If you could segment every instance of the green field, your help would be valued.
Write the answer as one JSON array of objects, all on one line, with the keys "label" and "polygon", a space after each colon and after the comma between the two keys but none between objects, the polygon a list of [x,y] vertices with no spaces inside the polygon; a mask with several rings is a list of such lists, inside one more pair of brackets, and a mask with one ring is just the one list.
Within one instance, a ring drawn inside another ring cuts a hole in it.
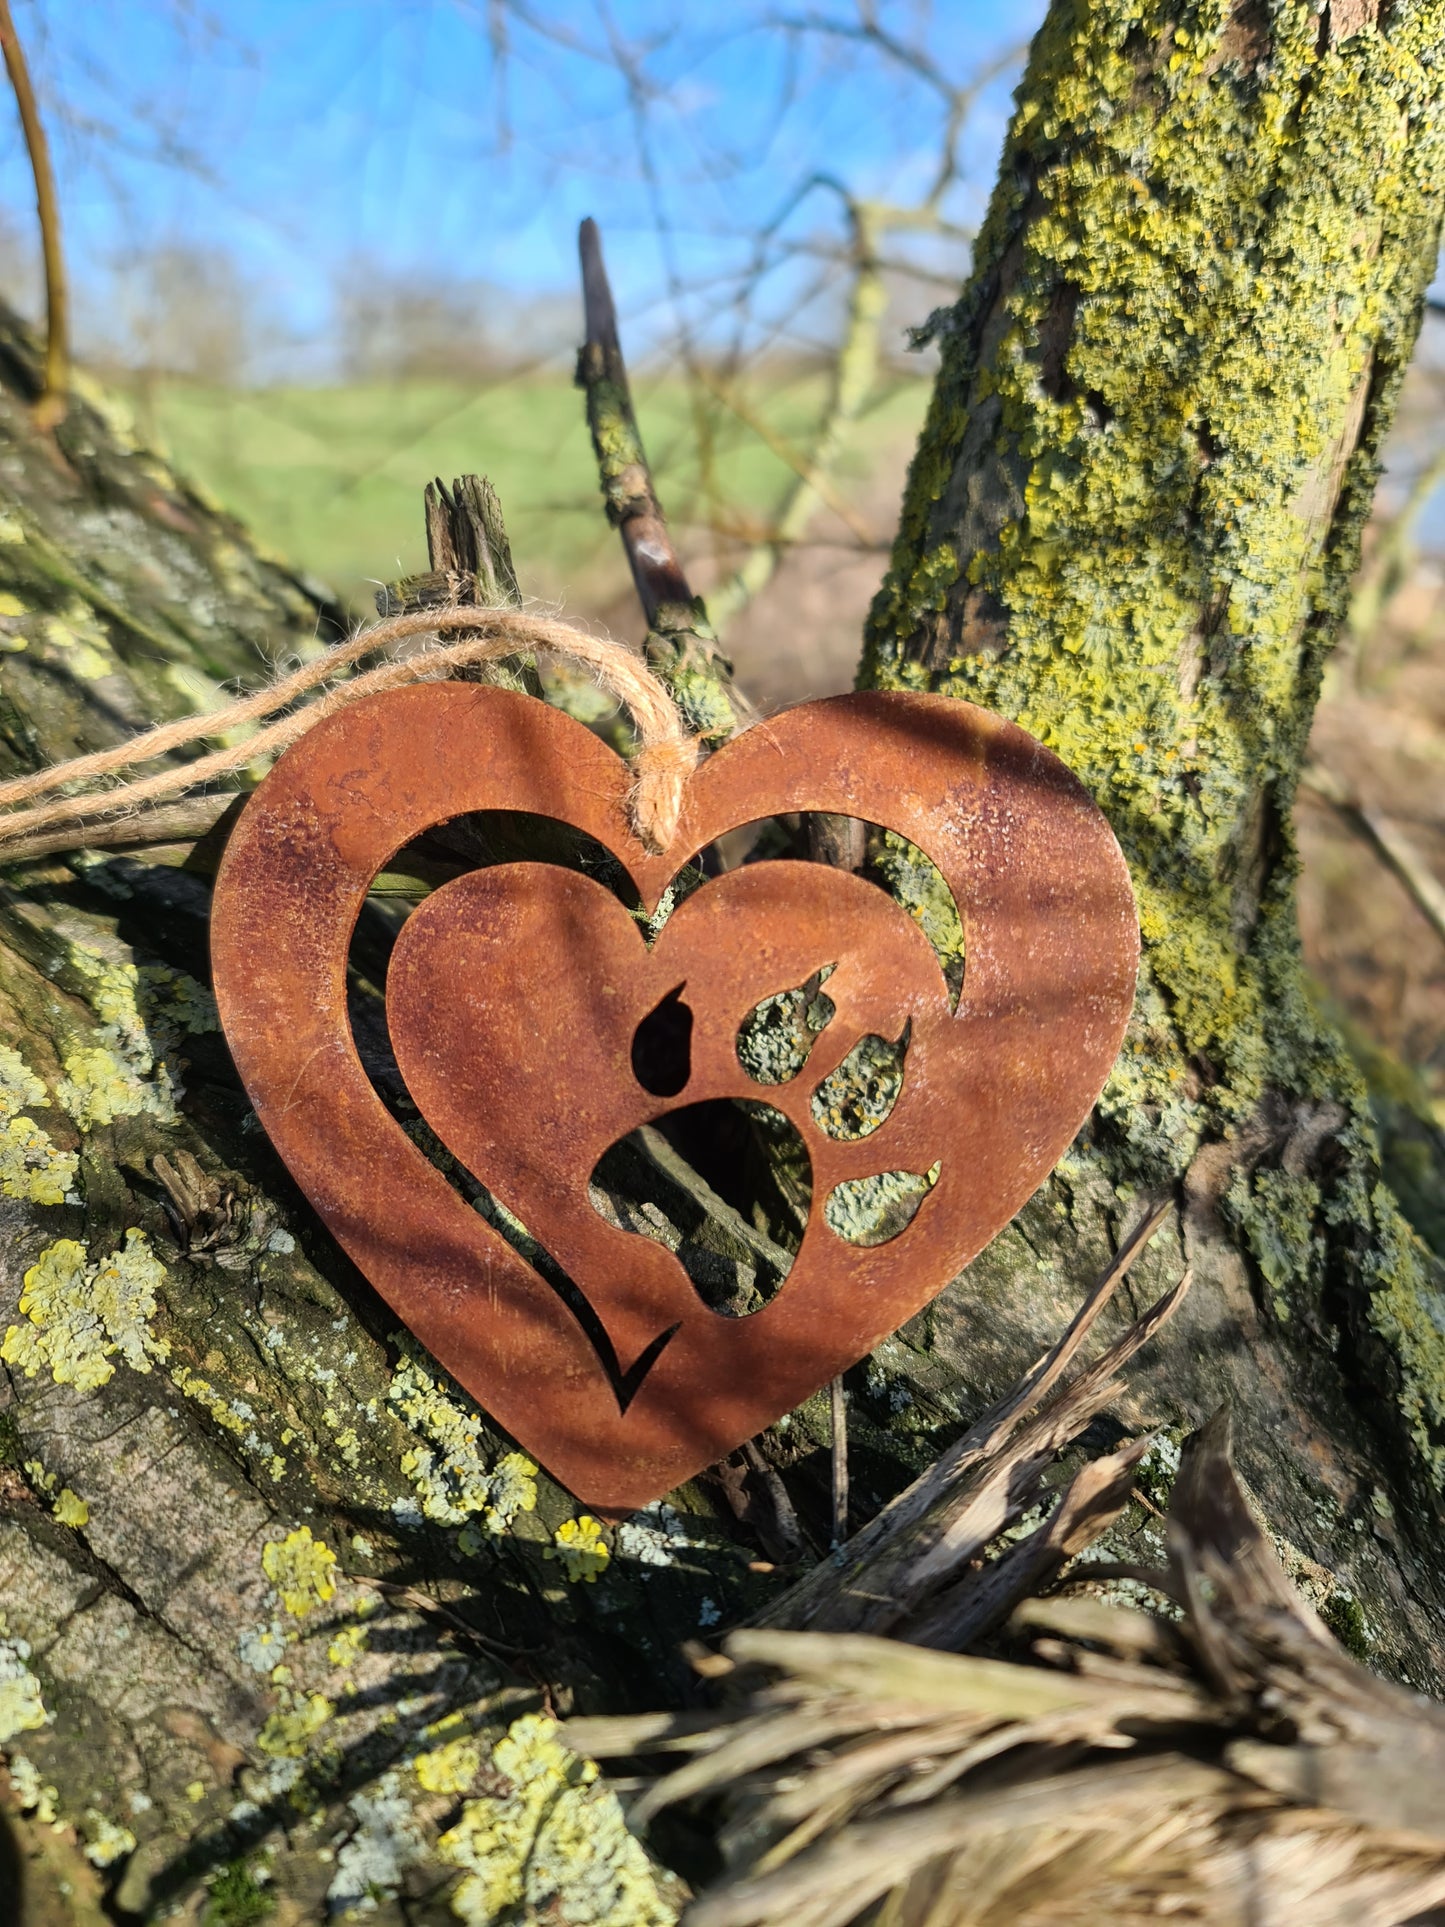
[{"label": "green field", "polygon": [[[169,454],[180,471],[245,521],[262,545],[331,585],[358,615],[371,610],[372,583],[426,566],[420,494],[428,478],[477,470],[490,476],[501,496],[524,591],[561,600],[577,615],[596,614],[623,593],[627,580],[615,537],[604,520],[579,392],[558,375],[521,377],[478,388],[425,383],[319,388],[217,389],[177,380],[151,380],[129,393],[141,434]],[[695,555],[715,542],[714,528],[764,527],[792,478],[785,461],[713,402],[700,429],[687,388],[679,378],[636,381],[638,411],[662,496],[685,550]],[[858,426],[838,468],[845,493],[865,480],[876,448],[917,432],[928,384],[912,379],[885,393]],[[755,381],[750,398],[776,433],[805,445],[824,396],[819,375]],[[707,485],[698,452],[704,435],[712,444]]]}]

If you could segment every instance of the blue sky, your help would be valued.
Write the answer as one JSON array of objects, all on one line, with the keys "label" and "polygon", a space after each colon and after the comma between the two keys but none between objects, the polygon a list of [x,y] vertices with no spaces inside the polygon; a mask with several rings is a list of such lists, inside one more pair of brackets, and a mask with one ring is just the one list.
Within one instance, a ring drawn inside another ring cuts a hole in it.
[{"label": "blue sky", "polygon": [[[657,4],[657,0],[521,0],[506,12],[505,46],[488,29],[502,9],[479,0],[88,0],[14,0],[53,134],[70,257],[78,280],[98,282],[108,262],[174,241],[219,247],[236,256],[296,331],[324,337],[335,278],[366,259],[405,275],[447,271],[530,294],[575,289],[575,227],[586,212],[602,221],[620,303],[645,329],[672,271],[692,284],[738,265],[744,238],[771,219],[802,180],[827,169],[855,192],[912,197],[937,163],[944,107],[936,91],[901,60],[841,33],[784,31],[774,0]],[[961,83],[1031,32],[1043,4],[897,0],[876,16],[900,41],[925,47],[948,78]],[[961,141],[964,180],[950,202],[955,219],[976,219],[992,179],[1017,68],[986,87]],[[10,116],[0,116],[0,204],[23,236],[31,232],[30,186]],[[792,219],[797,236],[838,229],[838,210],[816,193]],[[800,11],[846,29],[858,20],[852,0]],[[638,55],[635,91],[619,71],[618,48]],[[645,147],[634,110],[637,89],[647,96]]]}]

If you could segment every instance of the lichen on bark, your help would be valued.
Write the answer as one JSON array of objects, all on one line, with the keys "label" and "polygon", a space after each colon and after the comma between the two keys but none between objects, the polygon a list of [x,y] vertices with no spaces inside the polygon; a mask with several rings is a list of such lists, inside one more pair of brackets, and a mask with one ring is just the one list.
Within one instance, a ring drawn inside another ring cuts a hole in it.
[{"label": "lichen on bark", "polygon": [[[889,573],[870,616],[862,679],[871,686],[937,688],[1013,715],[1072,764],[1108,814],[1132,867],[1145,949],[1131,1034],[1077,1157],[1113,1190],[1179,1185],[1193,1255],[1219,1293],[1214,1336],[1283,1351],[1305,1411],[1335,1441],[1351,1403],[1398,1442],[1397,1473],[1437,1526],[1445,1466],[1445,1271],[1383,1186],[1362,1084],[1305,982],[1295,918],[1293,800],[1324,662],[1342,615],[1388,427],[1437,256],[1445,181],[1445,9],[1435,0],[1343,10],[1291,0],[1071,0],[1054,6],[1033,48],[970,283],[958,305],[932,317],[943,361]],[[1321,1450],[1339,1501],[1359,1473],[1334,1442]],[[1276,1500],[1288,1464],[1255,1465]]]}]

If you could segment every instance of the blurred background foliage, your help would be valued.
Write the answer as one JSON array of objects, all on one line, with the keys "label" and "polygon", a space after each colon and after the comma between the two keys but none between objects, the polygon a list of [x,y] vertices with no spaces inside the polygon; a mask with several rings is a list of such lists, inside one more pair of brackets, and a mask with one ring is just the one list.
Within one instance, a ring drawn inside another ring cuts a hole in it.
[{"label": "blurred background foliage", "polygon": [[[584,213],[602,222],[644,434],[690,576],[707,594],[744,685],[765,707],[849,685],[865,607],[883,571],[906,462],[926,407],[932,357],[910,351],[908,332],[962,283],[1039,0],[1000,9],[975,0],[699,0],[187,0],[13,0],[56,158],[79,356],[188,476],[250,525],[262,543],[331,586],[360,618],[376,581],[424,566],[419,488],[431,475],[485,470],[501,492],[525,591],[625,635],[639,630],[621,554],[603,518],[572,363],[581,326],[573,238]],[[1303,938],[1321,996],[1342,1016],[1371,1080],[1399,1190],[1425,1186],[1445,1121],[1445,303],[1431,308],[1392,445],[1349,622],[1326,685],[1301,809]],[[40,312],[33,187],[13,114],[0,115],[0,275],[13,303]]]}]

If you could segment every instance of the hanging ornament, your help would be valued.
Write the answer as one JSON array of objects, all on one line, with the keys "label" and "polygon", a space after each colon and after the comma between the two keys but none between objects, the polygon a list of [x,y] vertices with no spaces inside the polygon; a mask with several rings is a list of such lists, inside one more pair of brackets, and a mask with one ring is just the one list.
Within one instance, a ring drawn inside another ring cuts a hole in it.
[{"label": "hanging ornament", "polygon": [[[1011,1218],[1046,1177],[1088,1114],[1119,1048],[1133,998],[1139,936],[1129,878],[1108,824],[1070,771],[1020,728],[965,703],[923,694],[859,694],[803,704],[742,733],[688,776],[675,769],[660,851],[636,829],[634,772],[584,727],[531,696],[476,684],[426,683],[360,699],[319,723],[286,753],[246,806],[225,850],[213,906],[213,978],[227,1039],[261,1124],[327,1227],[413,1334],[507,1432],[588,1506],[616,1515],[647,1503],[750,1439],[860,1358],[930,1301]],[[564,823],[612,853],[649,916],[688,860],[733,828],[793,812],[828,812],[893,829],[931,858],[958,907],[966,962],[955,1010],[940,962],[914,918],[869,880],[818,864],[769,859],[710,878],[652,928],[597,877],[541,861],[495,864],[445,882],[405,921],[388,969],[385,1012],[400,1077],[428,1129],[546,1255],[535,1266],[459,1192],[392,1115],[363,1069],[346,1012],[347,946],[371,883],[405,844],[448,820],[473,811],[525,811]],[[726,1098],[769,1106],[806,1147],[812,1202],[791,1269],[768,1303],[744,1316],[710,1307],[673,1251],[601,1215],[591,1185],[600,1160],[631,1133]],[[799,1045],[759,1064],[755,1013],[790,997],[807,1005]]]}]

